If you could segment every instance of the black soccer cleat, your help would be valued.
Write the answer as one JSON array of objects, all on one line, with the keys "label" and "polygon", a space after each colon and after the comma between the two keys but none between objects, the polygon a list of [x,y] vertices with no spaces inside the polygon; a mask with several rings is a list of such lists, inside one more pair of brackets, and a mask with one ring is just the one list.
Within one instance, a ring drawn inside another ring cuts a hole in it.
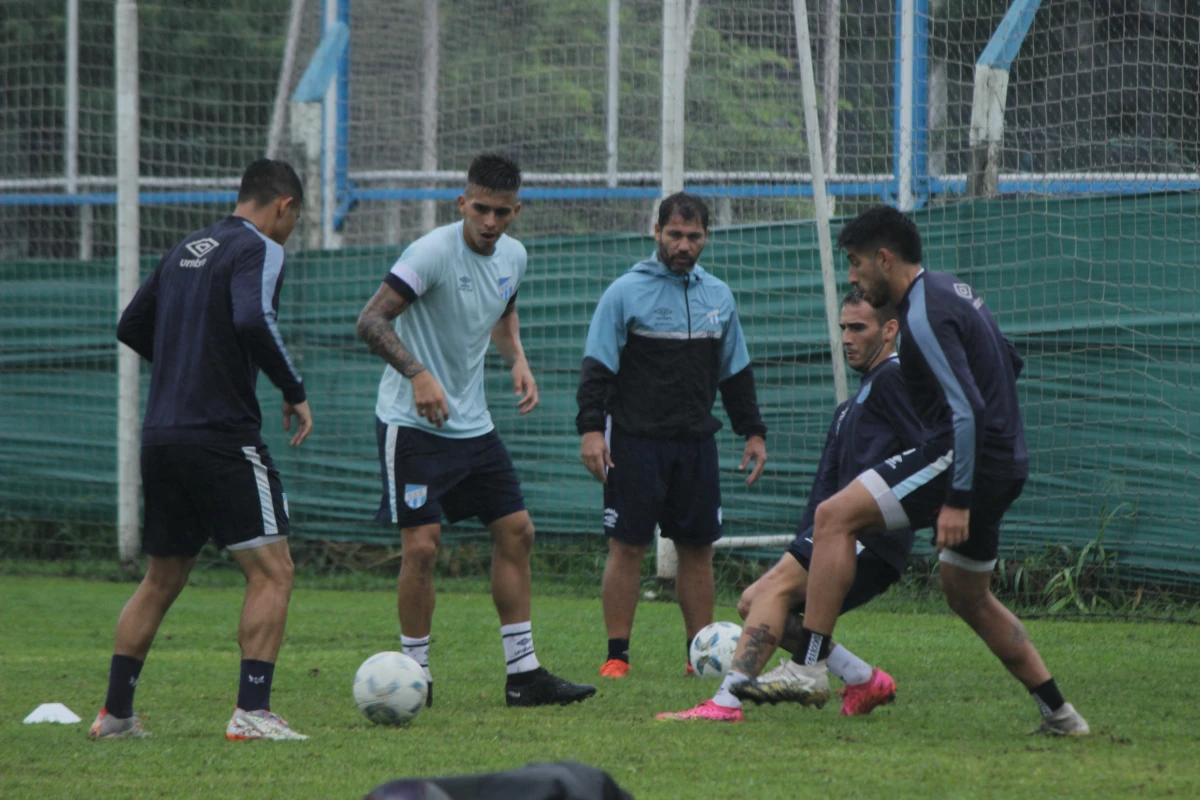
[{"label": "black soccer cleat", "polygon": [[540,666],[531,672],[509,677],[506,687],[506,702],[509,707],[528,707],[548,705],[564,705],[584,700],[596,693],[596,687],[592,685],[572,683],[556,676]]},{"label": "black soccer cleat", "polygon": [[433,700],[432,696],[433,694],[433,683],[431,679],[427,683],[427,693],[425,703],[425,708],[431,708]]}]

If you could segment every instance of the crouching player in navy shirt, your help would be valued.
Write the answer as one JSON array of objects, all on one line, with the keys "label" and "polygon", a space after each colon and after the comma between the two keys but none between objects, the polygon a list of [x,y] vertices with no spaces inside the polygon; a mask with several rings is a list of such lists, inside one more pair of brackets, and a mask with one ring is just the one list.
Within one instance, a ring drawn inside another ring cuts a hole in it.
[{"label": "crouching player in navy shirt", "polygon": [[[850,366],[863,376],[856,394],[836,408],[806,507],[794,541],[780,561],[743,593],[737,610],[746,621],[731,668],[714,697],[691,710],[658,715],[660,719],[736,722],[742,720],[742,700],[736,693],[758,675],[778,647],[795,652],[802,627],[802,612],[812,556],[814,515],[819,504],[856,478],[864,468],[917,445],[921,439],[921,427],[902,380],[895,347],[899,324],[892,308],[873,309],[856,290],[842,300],[840,323],[843,347]],[[863,536],[858,547],[856,576],[840,612],[848,612],[882,593],[900,578],[914,539],[910,529]],[[862,715],[893,699],[897,687],[889,674],[867,664],[839,643],[830,653],[830,669],[846,683],[842,715]],[[762,699],[762,692],[794,668],[789,662],[757,678],[758,693],[748,699]]]},{"label": "crouching player in navy shirt", "polygon": [[759,413],[752,370],[733,297],[727,285],[697,264],[708,235],[709,210],[699,197],[680,192],[662,200],[655,229],[656,257],[637,263],[602,294],[589,329],[578,392],[577,431],[582,435],[581,456],[588,471],[605,485],[603,523],[610,544],[601,591],[608,638],[608,656],[600,671],[605,678],[624,678],[629,672],[629,643],[638,599],[642,560],[658,525],[662,536],[674,540],[679,557],[676,590],[689,642],[702,627],[712,622],[714,596],[711,544],[722,536],[720,477],[715,434],[722,425],[711,413],[716,394],[720,392],[735,433],[746,438],[741,469],[755,463],[745,483],[752,486],[766,465],[765,428]]}]

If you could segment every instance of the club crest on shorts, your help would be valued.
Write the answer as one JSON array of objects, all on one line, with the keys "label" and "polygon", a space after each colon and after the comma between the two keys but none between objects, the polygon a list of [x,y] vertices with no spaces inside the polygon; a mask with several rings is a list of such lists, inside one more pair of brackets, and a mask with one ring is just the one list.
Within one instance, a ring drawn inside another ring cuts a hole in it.
[{"label": "club crest on shorts", "polygon": [[405,505],[411,509],[417,509],[423,506],[427,500],[427,485],[419,485],[405,484],[404,499]]}]

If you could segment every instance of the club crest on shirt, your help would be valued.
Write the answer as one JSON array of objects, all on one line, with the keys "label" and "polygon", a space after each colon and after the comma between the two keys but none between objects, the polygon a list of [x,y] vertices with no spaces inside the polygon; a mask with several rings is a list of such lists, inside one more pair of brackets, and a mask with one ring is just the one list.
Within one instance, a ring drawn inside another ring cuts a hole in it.
[{"label": "club crest on shirt", "polygon": [[718,326],[720,323],[720,309],[715,307],[707,309],[706,313],[706,317],[713,326]]},{"label": "club crest on shirt", "polygon": [[514,286],[511,277],[500,277],[498,280],[498,286],[502,300],[506,301],[510,299],[514,291]]},{"label": "club crest on shirt", "polygon": [[867,383],[859,392],[856,399],[857,404],[863,404],[868,397],[871,391],[872,383]]},{"label": "club crest on shirt", "polygon": [[404,499],[405,505],[411,509],[417,509],[421,507],[426,503],[427,497],[427,485],[419,485],[405,484]]}]

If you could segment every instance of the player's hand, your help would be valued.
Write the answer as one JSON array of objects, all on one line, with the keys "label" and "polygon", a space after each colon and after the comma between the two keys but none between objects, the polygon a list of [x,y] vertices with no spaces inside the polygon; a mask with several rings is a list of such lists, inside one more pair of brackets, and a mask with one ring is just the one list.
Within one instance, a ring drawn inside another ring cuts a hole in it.
[{"label": "player's hand", "polygon": [[745,480],[746,487],[752,486],[762,474],[767,460],[767,455],[764,438],[756,435],[749,437],[746,441],[743,457],[738,471],[744,471],[748,465],[753,462],[754,466]]},{"label": "player's hand", "polygon": [[605,483],[607,478],[607,470],[614,466],[608,446],[603,433],[598,431],[594,431],[583,434],[581,448],[581,459],[588,470],[600,483]]},{"label": "player's hand", "polygon": [[429,371],[425,370],[414,376],[411,380],[413,389],[414,403],[419,416],[426,419],[438,428],[443,427],[450,414],[448,405],[443,388],[437,380]]},{"label": "player's hand", "polygon": [[286,432],[291,430],[291,420],[293,416],[297,418],[297,426],[296,431],[290,441],[290,446],[297,446],[303,443],[312,431],[313,425],[313,417],[308,402],[304,401],[294,405],[284,400],[282,408],[283,414],[283,428]]},{"label": "player's hand", "polygon": [[936,548],[940,552],[943,548],[956,546],[966,542],[969,536],[969,509],[954,508],[943,505],[940,511],[937,522]]},{"label": "player's hand", "polygon": [[519,398],[517,402],[519,414],[523,415],[529,413],[538,405],[539,399],[538,388],[526,359],[521,357],[513,366],[511,372],[515,396]]}]

